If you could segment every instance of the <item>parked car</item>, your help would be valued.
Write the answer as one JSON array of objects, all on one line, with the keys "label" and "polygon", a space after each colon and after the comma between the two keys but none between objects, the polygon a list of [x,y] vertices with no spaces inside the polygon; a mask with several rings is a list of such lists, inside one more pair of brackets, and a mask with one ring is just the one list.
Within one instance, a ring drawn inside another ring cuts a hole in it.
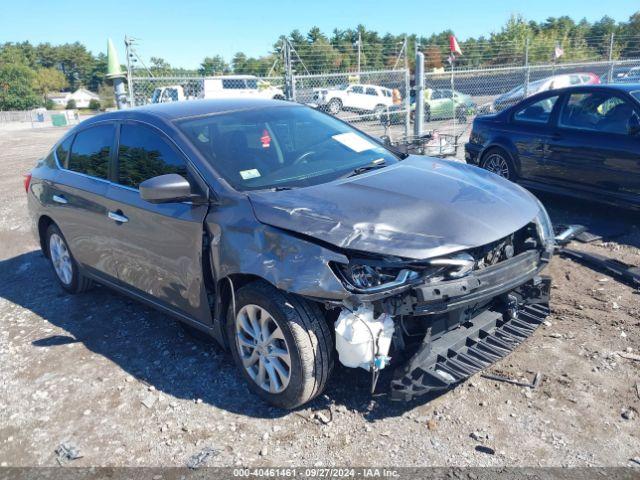
[{"label": "parked car", "polygon": [[473,116],[476,105],[473,101],[470,96],[455,90],[447,89],[434,89],[436,90],[427,89],[425,92],[425,121],[449,119],[454,117],[461,122],[466,122],[468,116]]},{"label": "parked car", "polygon": [[478,117],[474,120],[470,140],[466,145],[466,161],[528,187],[635,208],[640,206],[640,84],[630,85],[607,85],[575,87],[545,92],[534,96],[498,114]]},{"label": "parked car", "polygon": [[[455,116],[458,121],[465,123],[468,117],[475,114],[476,105],[470,96],[455,90],[447,89],[425,89],[424,112],[424,121],[441,120],[451,119]],[[381,119],[382,123],[398,124],[404,122],[406,109],[404,102],[391,107],[381,115]],[[412,89],[411,95],[410,108],[411,121],[414,121],[415,113],[415,93]]]},{"label": "parked car", "polygon": [[154,89],[149,103],[164,103],[187,100],[200,99],[233,98],[246,97],[284,100],[285,96],[282,89],[274,87],[255,76],[245,75],[229,75],[217,77],[209,77],[194,81],[190,80],[187,85],[174,85],[158,87]]},{"label": "parked car", "polygon": [[334,116],[342,110],[347,110],[359,112],[373,112],[378,116],[387,108],[393,106],[393,93],[391,89],[375,85],[361,84],[354,84],[335,89],[314,89],[312,106],[323,109]]},{"label": "parked car", "polygon": [[634,67],[629,69],[626,73],[613,78],[614,83],[640,83],[640,67]]},{"label": "parked car", "polygon": [[556,75],[531,82],[528,85],[526,95],[524,86],[521,85],[498,97],[494,101],[488,113],[493,112],[499,112],[519,102],[525,98],[544,91],[580,85],[594,85],[600,83],[600,79],[596,74],[586,72],[584,73],[577,73]]},{"label": "parked car", "polygon": [[62,288],[72,294],[87,290],[95,281],[149,304],[212,337],[229,350],[252,391],[277,406],[293,409],[323,392],[335,361],[370,371],[374,387],[378,372],[391,364],[399,369],[391,385],[393,399],[407,399],[455,384],[507,354],[536,329],[548,313],[549,280],[539,275],[553,251],[553,232],[544,207],[527,190],[476,167],[443,160],[397,154],[342,121],[306,106],[269,100],[243,99],[168,103],[102,114],[87,120],[64,135],[24,181],[34,232]]}]

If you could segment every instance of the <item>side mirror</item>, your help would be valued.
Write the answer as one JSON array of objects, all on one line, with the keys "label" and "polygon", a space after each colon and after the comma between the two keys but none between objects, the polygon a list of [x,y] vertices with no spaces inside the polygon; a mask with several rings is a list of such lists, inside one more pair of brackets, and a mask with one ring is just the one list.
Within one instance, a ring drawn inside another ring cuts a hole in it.
[{"label": "side mirror", "polygon": [[139,186],[140,195],[142,199],[151,203],[168,203],[185,201],[193,198],[190,183],[182,176],[174,173],[157,176],[144,181]]}]

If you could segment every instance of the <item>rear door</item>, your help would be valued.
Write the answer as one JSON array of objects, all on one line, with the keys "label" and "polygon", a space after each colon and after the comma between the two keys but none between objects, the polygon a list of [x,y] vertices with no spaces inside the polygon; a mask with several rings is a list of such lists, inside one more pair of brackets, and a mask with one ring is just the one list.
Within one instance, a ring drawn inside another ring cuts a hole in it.
[{"label": "rear door", "polygon": [[124,122],[120,125],[119,142],[114,181],[108,192],[110,222],[119,281],[136,293],[179,313],[206,323],[210,322],[210,311],[203,276],[203,221],[208,209],[206,205],[196,205],[189,202],[158,204],[148,203],[140,197],[138,189],[140,183],[150,178],[167,173],[177,173],[193,181],[194,172],[187,164],[187,160],[170,139],[157,129],[146,124],[135,122]]},{"label": "rear door", "polygon": [[566,95],[559,115],[557,134],[550,139],[548,150],[548,168],[555,181],[572,187],[593,191],[599,191],[616,195],[640,194],[639,178],[640,174],[640,137],[630,134],[630,127],[634,124],[640,124],[638,108],[627,98],[615,92],[601,89],[586,90],[582,89]]},{"label": "rear door", "polygon": [[75,259],[86,269],[99,276],[116,277],[117,273],[113,259],[112,240],[107,230],[109,226],[107,201],[106,196],[109,184],[110,166],[115,146],[115,124],[111,122],[102,122],[83,129],[60,145],[55,153],[61,170],[52,186],[52,216],[64,235]]}]

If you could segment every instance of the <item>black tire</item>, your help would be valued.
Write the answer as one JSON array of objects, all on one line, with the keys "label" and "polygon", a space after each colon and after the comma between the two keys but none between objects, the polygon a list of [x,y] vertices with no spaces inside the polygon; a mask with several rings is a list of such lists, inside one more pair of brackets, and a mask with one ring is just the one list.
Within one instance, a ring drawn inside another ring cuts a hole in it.
[{"label": "black tire", "polygon": [[380,104],[376,105],[373,111],[374,119],[381,119],[384,114],[385,114],[387,106]]},{"label": "black tire", "polygon": [[226,325],[228,341],[236,365],[247,382],[251,390],[267,402],[284,409],[293,409],[311,400],[323,391],[333,367],[333,341],[329,325],[318,305],[295,295],[284,293],[266,282],[256,281],[242,287],[236,293],[236,312],[240,312],[242,308],[248,305],[256,305],[268,311],[271,316],[283,333],[291,361],[288,384],[284,390],[279,393],[272,393],[260,387],[252,377],[242,363],[236,339],[237,333],[235,313],[230,305]]},{"label": "black tire", "polygon": [[466,123],[467,121],[467,108],[464,106],[459,106],[456,111],[456,119],[461,123]]},{"label": "black tire", "polygon": [[327,105],[326,110],[329,114],[333,115],[337,115],[342,109],[342,102],[338,99],[334,98],[329,101]]},{"label": "black tire", "polygon": [[[47,250],[46,254],[52,266],[56,278],[63,289],[70,293],[74,294],[81,293],[88,290],[93,286],[93,282],[82,274],[74,257],[61,231],[55,224],[51,224],[46,231],[46,246]],[[56,270],[52,256],[51,246],[52,238],[55,234],[62,241],[68,252],[71,269],[71,274],[70,279],[67,283]]]},{"label": "black tire", "polygon": [[[508,153],[503,149],[499,147],[491,147],[483,155],[480,164],[481,167],[506,179],[512,181],[516,181],[517,177],[513,161]],[[498,168],[494,166],[496,160],[498,163],[503,161],[506,168],[502,173],[498,172]]]}]

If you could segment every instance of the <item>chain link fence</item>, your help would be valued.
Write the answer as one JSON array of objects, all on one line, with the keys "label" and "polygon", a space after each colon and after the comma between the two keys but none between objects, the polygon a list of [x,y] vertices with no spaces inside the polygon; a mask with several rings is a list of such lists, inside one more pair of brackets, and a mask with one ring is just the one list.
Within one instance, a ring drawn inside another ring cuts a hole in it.
[{"label": "chain link fence", "polygon": [[[542,91],[578,85],[626,82],[629,70],[635,67],[640,67],[640,59],[628,59],[630,60],[583,62],[475,69],[456,69],[445,72],[425,74],[425,133],[434,132],[454,139],[457,149],[456,156],[460,159],[464,158],[463,146],[468,140],[473,120],[477,116],[501,111],[532,95]],[[640,83],[640,75],[635,81]]]},{"label": "chain link fence", "polygon": [[[610,38],[596,54],[584,46],[568,44],[555,62],[532,64],[553,53],[553,45],[541,45],[518,42],[491,45],[495,52],[483,44],[467,48],[453,67],[447,63],[448,45],[415,46],[425,54],[425,66],[432,70],[424,75],[424,96],[425,102],[423,130],[418,140],[415,130],[415,81],[413,55],[407,55],[408,41],[375,47],[357,42],[353,45],[335,47],[328,45],[307,50],[293,47],[290,42],[284,41],[280,52],[282,64],[280,70],[274,68],[278,63],[277,58],[270,72],[280,72],[271,76],[231,75],[208,77],[194,75],[193,71],[183,76],[163,76],[131,72],[129,83],[130,102],[133,106],[193,99],[243,97],[285,99],[320,109],[375,137],[386,137],[393,144],[429,141],[430,148],[421,150],[428,154],[464,157],[463,146],[467,141],[474,118],[479,115],[500,111],[538,92],[567,86],[628,81],[633,68],[638,66],[636,82],[640,82],[640,49],[629,50],[630,39],[625,40],[626,52]],[[583,60],[593,54],[594,60]]]},{"label": "chain link fence", "polygon": [[289,85],[286,76],[258,77],[246,75],[231,75],[215,77],[148,77],[139,76],[130,78],[130,103],[135,106],[198,99],[244,97],[248,98],[287,99],[322,110],[339,118],[374,136],[386,135],[396,141],[406,138],[409,126],[409,112],[410,74],[406,69],[321,74],[311,75],[291,75]]}]

